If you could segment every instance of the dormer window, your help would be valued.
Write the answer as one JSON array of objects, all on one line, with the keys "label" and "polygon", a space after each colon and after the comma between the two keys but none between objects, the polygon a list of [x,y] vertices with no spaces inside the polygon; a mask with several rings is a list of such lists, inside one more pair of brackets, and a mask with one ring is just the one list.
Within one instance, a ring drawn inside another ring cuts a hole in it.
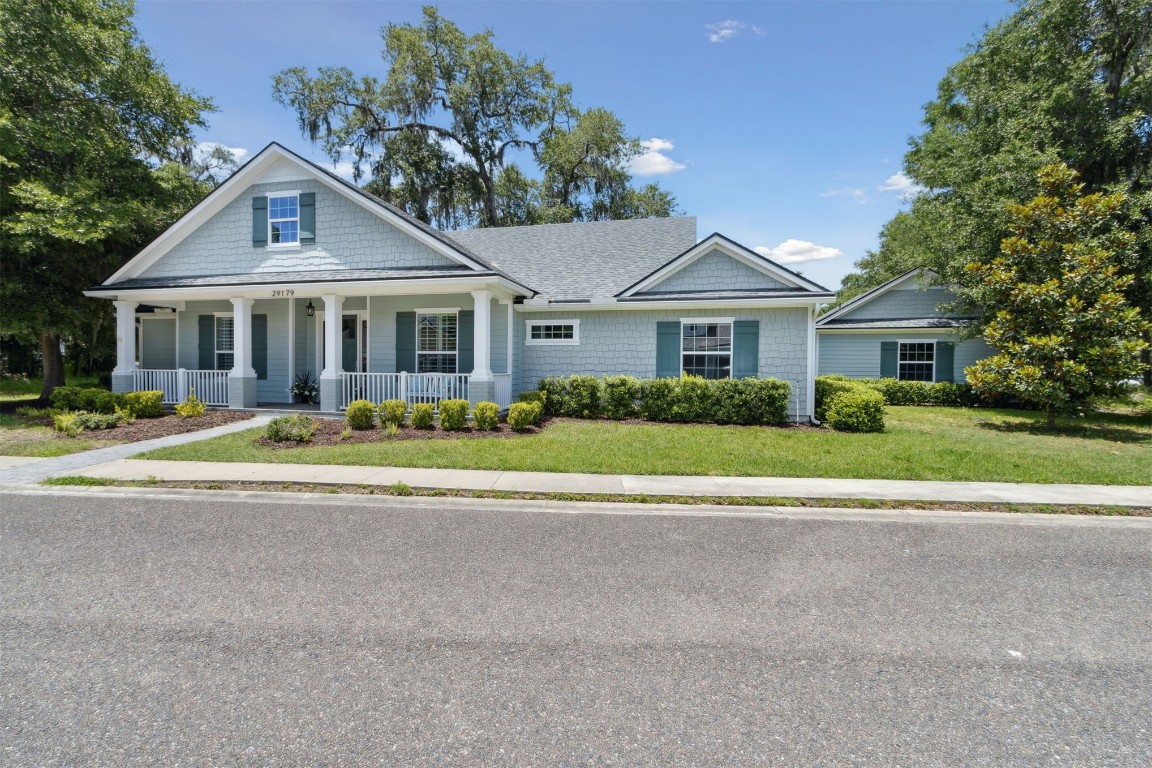
[{"label": "dormer window", "polygon": [[295,245],[300,243],[300,209],[298,195],[268,196],[268,216],[269,236],[268,241],[270,245]]}]

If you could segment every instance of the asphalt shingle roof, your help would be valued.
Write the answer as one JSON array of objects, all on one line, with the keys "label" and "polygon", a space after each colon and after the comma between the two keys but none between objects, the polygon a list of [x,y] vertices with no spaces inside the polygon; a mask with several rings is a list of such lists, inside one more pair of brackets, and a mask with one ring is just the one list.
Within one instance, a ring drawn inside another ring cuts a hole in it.
[{"label": "asphalt shingle roof", "polygon": [[830,320],[818,327],[829,328],[867,329],[874,328],[878,329],[893,328],[954,328],[964,326],[972,322],[973,318],[947,318],[934,317],[930,318],[875,319],[865,320]]},{"label": "asphalt shingle roof", "polygon": [[180,276],[127,279],[113,284],[93,287],[92,291],[115,291],[131,289],[276,284],[418,279],[423,278],[465,278],[491,275],[495,272],[479,272],[463,266],[437,268],[330,270],[254,273],[196,276]]},{"label": "asphalt shingle roof", "polygon": [[696,221],[694,217],[588,222],[465,230],[443,233],[513,278],[551,299],[586,299],[598,296],[613,296],[696,244]]}]

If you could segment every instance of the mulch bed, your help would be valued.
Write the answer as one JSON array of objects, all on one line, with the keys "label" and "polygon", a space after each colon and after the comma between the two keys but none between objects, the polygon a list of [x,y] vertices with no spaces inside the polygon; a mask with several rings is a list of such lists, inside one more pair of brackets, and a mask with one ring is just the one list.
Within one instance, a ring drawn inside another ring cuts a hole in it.
[{"label": "mulch bed", "polygon": [[[137,418],[133,424],[122,424],[107,430],[94,430],[81,433],[83,437],[122,442],[134,442],[203,430],[253,418],[255,414],[251,412],[227,410],[210,410],[200,417],[184,418],[173,413],[157,418]],[[55,433],[58,438],[69,439],[62,433]]]},{"label": "mulch bed", "polygon": [[546,422],[537,427],[530,427],[522,432],[515,432],[507,423],[500,423],[495,431],[482,431],[470,426],[458,431],[449,431],[438,428],[430,430],[420,430],[406,425],[394,436],[390,436],[379,423],[373,430],[354,430],[346,437],[340,438],[346,426],[343,420],[316,418],[317,427],[310,441],[305,443],[285,442],[276,442],[261,438],[256,440],[256,444],[276,448],[291,448],[309,446],[328,446],[340,444],[370,443],[414,439],[486,439],[517,438],[539,433]]}]

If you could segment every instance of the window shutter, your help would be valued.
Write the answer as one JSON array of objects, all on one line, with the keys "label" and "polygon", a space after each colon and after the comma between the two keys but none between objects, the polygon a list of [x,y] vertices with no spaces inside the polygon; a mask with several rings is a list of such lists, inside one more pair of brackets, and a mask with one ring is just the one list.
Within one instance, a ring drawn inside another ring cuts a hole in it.
[{"label": "window shutter", "polygon": [[679,378],[681,370],[681,323],[676,321],[662,321],[657,323],[656,377],[661,378]]},{"label": "window shutter", "polygon": [[898,378],[899,342],[881,342],[881,355],[880,366],[882,378]]},{"label": "window shutter", "polygon": [[733,322],[732,371],[733,378],[739,378],[756,377],[758,373],[758,340],[759,320],[742,320]]},{"label": "window shutter", "polygon": [[268,349],[267,338],[267,314],[252,314],[252,363],[257,375],[257,379],[267,379],[267,353]]},{"label": "window shutter", "polygon": [[954,381],[953,371],[954,363],[954,342],[936,342],[935,347],[935,381],[941,381],[950,382]]},{"label": "window shutter", "polygon": [[416,312],[397,312],[396,317],[396,372],[416,372]]},{"label": "window shutter", "polygon": [[306,192],[299,195],[299,243],[304,244],[314,244],[316,228],[315,213],[315,193]]},{"label": "window shutter", "polygon": [[252,198],[252,242],[253,246],[266,246],[268,235],[268,213],[267,206],[268,204],[266,195]]},{"label": "window shutter", "polygon": [[463,310],[458,313],[457,344],[457,373],[471,374],[474,367],[474,310]]},{"label": "window shutter", "polygon": [[211,315],[199,315],[198,319],[199,333],[198,348],[199,354],[199,370],[212,370],[216,369],[215,352],[215,317]]}]

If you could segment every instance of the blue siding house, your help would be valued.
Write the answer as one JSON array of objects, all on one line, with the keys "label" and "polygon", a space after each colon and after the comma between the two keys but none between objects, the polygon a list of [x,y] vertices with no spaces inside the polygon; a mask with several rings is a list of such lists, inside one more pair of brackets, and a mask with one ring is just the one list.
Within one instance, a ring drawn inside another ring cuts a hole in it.
[{"label": "blue siding house", "polygon": [[939,276],[930,270],[918,267],[845,303],[817,319],[819,375],[840,374],[855,378],[891,378],[932,382],[946,381],[965,382],[964,368],[994,352],[982,339],[962,339],[958,333],[975,319],[948,314],[940,308],[956,301],[956,296],[949,288],[936,282]]},{"label": "blue siding house", "polygon": [[305,372],[319,378],[321,411],[337,412],[353,399],[427,401],[453,396],[508,404],[542,377],[568,374],[782,378],[793,386],[792,414],[798,418],[810,415],[816,369],[816,320],[819,307],[833,298],[829,290],[717,233],[698,241],[691,217],[578,223],[441,232],[276,144],[270,144],[106,281],[85,293],[115,301],[117,321],[117,362],[112,385],[118,391],[162,389],[168,402],[180,402],[191,389],[209,404],[242,408],[292,402],[291,384]]}]

